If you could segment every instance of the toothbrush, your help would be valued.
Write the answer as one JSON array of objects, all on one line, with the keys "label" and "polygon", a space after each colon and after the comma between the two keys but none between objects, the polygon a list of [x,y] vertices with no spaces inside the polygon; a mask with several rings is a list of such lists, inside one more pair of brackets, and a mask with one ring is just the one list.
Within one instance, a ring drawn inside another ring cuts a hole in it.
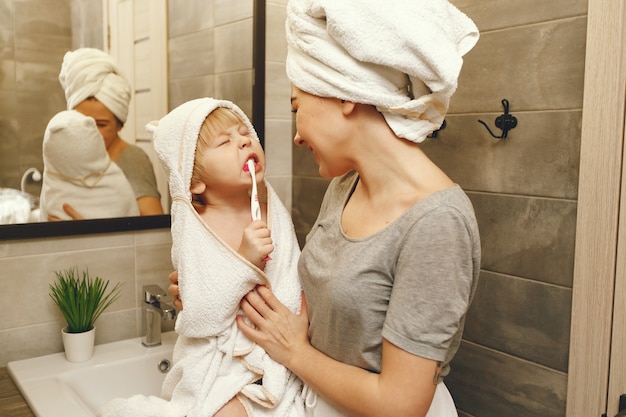
[{"label": "toothbrush", "polygon": [[261,212],[258,197],[257,185],[256,181],[254,161],[250,158],[247,162],[247,167],[252,179],[251,204],[251,214],[253,222],[261,219]]},{"label": "toothbrush", "polygon": [[[253,222],[261,219],[261,212],[258,197],[257,185],[256,180],[255,171],[256,173],[254,162],[251,158],[246,163],[247,169],[251,176],[252,180],[251,203],[251,213]],[[272,259],[268,254],[262,261],[268,261]]]}]

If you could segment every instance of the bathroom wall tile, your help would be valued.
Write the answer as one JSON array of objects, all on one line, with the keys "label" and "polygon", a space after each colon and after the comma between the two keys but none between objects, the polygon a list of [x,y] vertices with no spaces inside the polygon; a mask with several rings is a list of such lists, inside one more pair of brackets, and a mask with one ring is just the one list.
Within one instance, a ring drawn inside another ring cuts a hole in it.
[{"label": "bathroom wall tile", "polygon": [[206,75],[214,73],[215,54],[214,35],[213,29],[206,29],[191,34],[169,39],[168,53],[169,59],[169,76],[170,80]]},{"label": "bathroom wall tile", "polygon": [[291,212],[292,202],[292,176],[268,176],[267,178],[278,197],[285,206],[287,211]]},{"label": "bathroom wall tile", "polygon": [[[55,271],[63,271],[77,266],[79,273],[88,268],[91,277],[99,276],[110,281],[110,287],[121,281],[123,285],[120,298],[108,309],[114,311],[136,307],[134,290],[135,270],[134,250],[126,248],[105,250],[88,250],[65,253],[45,254],[37,256],[16,257],[4,259],[0,259],[0,268],[3,272],[0,278],[4,291],[0,292],[0,305],[15,305],[16,301],[29,308],[23,309],[7,309],[7,319],[0,324],[0,330],[37,324],[49,321],[59,321],[62,317],[49,297],[49,284],[56,280]],[[27,273],[24,269],[25,264],[29,265]]]},{"label": "bathroom wall tile", "polygon": [[571,199],[577,199],[578,173],[580,158],[581,110],[568,111],[540,112],[526,112],[515,114],[518,120],[518,127],[510,131],[507,139],[501,140],[492,138],[487,131],[476,119],[483,119],[495,132],[500,132],[495,126],[493,120],[500,114],[471,115],[457,116],[449,114],[446,118],[446,127],[440,131],[436,139],[429,139],[422,144],[422,148],[435,163],[466,190],[480,190],[486,192],[529,195]]},{"label": "bathroom wall tile", "polygon": [[50,35],[62,34],[71,35],[71,25],[70,0],[14,0],[15,26],[15,31],[17,35],[34,34],[52,34]]},{"label": "bathroom wall tile", "polygon": [[464,339],[563,372],[567,372],[568,362],[568,347],[570,332],[571,289],[505,275],[482,270],[476,293],[466,319]]},{"label": "bathroom wall tile", "polygon": [[214,66],[216,74],[231,71],[237,71],[249,69],[253,67],[252,60],[253,56],[252,49],[253,44],[252,19],[246,19],[214,28],[215,44],[215,62]]},{"label": "bathroom wall tile", "polygon": [[16,93],[14,88],[9,90],[0,89],[0,186],[19,189],[20,188],[19,159],[15,157],[19,149],[19,126],[17,118],[17,113],[14,104],[16,100]]},{"label": "bathroom wall tile", "polygon": [[168,0],[168,24],[169,38],[173,38],[210,28],[214,26],[214,0]]},{"label": "bathroom wall tile", "polygon": [[142,287],[148,285],[156,285],[167,291],[169,284],[168,276],[174,270],[171,259],[171,244],[156,244],[152,245],[137,246],[135,249],[136,259],[135,268],[135,283],[136,287],[133,289],[136,295],[134,300],[136,307],[140,307],[143,302],[143,294]]},{"label": "bathroom wall tile", "polygon": [[183,78],[169,81],[169,108],[170,110],[187,101],[195,98],[206,97],[215,97],[215,75],[211,74],[188,78]]},{"label": "bathroom wall tile", "polygon": [[253,69],[248,70],[228,72],[215,75],[215,93],[214,97],[231,101],[238,105],[251,120],[252,116],[252,102],[253,80]]},{"label": "bathroom wall tile", "polygon": [[150,245],[160,244],[171,245],[171,229],[169,228],[153,229],[138,231],[134,232],[134,238],[136,246]]},{"label": "bathroom wall tile", "polygon": [[91,47],[99,49],[104,49],[103,28],[103,12],[102,1],[98,0],[71,0],[71,10],[72,14],[71,19],[72,27],[71,31],[72,37],[72,50],[82,47]]},{"label": "bathroom wall tile", "polygon": [[109,309],[99,317],[96,323],[96,333],[95,344],[97,345],[136,337],[140,336],[137,330],[138,326],[136,322],[137,314],[136,315],[137,307],[119,311],[112,311]]},{"label": "bathroom wall tile", "polygon": [[56,70],[57,80],[57,88],[61,89],[58,83],[58,75],[64,54],[71,48],[71,35],[65,34],[46,34],[34,33],[30,34],[15,35],[15,59],[19,62],[37,62],[46,63]]},{"label": "bathroom wall tile", "polygon": [[125,247],[132,248],[134,240],[133,233],[107,233],[101,234],[75,236],[62,236],[46,238],[30,239],[7,241],[0,241],[0,258],[25,257],[31,255],[58,254],[60,255],[83,250],[93,250],[111,248]]},{"label": "bathroom wall tile", "polygon": [[286,61],[287,49],[287,43],[285,35],[285,30],[286,10],[284,5],[277,5],[267,2],[266,7],[266,61],[273,62],[279,62],[283,63]]},{"label": "bathroom wall tile", "polygon": [[518,196],[513,196],[470,192],[468,194],[474,206],[481,236],[482,252],[482,269],[513,275],[571,288],[573,274],[576,221],[576,202],[570,201]]},{"label": "bathroom wall tile", "polygon": [[452,100],[450,107],[450,113],[502,112],[501,100],[505,98],[509,100],[512,111],[569,109],[582,108],[585,47],[586,17],[578,17],[482,34],[479,44],[464,57],[465,62],[458,81],[459,87]]},{"label": "bathroom wall tile", "polygon": [[[322,178],[310,178],[293,176],[293,199],[296,203],[292,209],[292,215],[296,232],[300,240],[301,236],[309,232],[311,227],[315,221],[326,189],[330,181]],[[299,242],[303,245],[303,240]]]},{"label": "bathroom wall tile", "polygon": [[[2,77],[8,76],[4,67],[11,68],[11,71],[14,71],[13,68],[15,56],[15,49],[14,32],[5,25],[0,23],[0,63],[3,70],[0,79],[0,88],[6,88],[7,84],[7,81],[3,80]],[[14,80],[14,76],[10,76],[10,80]]]},{"label": "bathroom wall tile", "polygon": [[520,416],[529,417],[563,417],[565,413],[567,382],[567,374],[553,370],[483,347],[464,341],[451,365],[451,372],[445,381],[454,399],[457,408],[473,416],[486,417]]},{"label": "bathroom wall tile", "polygon": [[[309,151],[306,147],[296,145],[292,141],[293,169],[294,175],[305,177],[314,177],[312,178],[320,177],[319,172],[319,167],[315,160],[313,153]],[[295,130],[295,122],[293,126]]]},{"label": "bathroom wall tile", "polygon": [[265,115],[267,119],[281,118],[285,118],[287,114],[291,111],[290,99],[291,95],[290,83],[286,75],[284,63],[266,62],[266,86],[265,109]]},{"label": "bathroom wall tile", "polygon": [[[16,104],[20,157],[20,167],[16,174],[21,176],[26,169],[33,167],[43,170],[43,157],[41,151],[45,129],[48,121],[56,113],[65,109],[65,99],[58,82],[58,67],[53,72],[50,65],[35,63],[18,63],[16,66],[20,87],[17,92]],[[40,89],[36,92],[33,85],[39,85]],[[55,80],[49,78],[54,74]]]},{"label": "bathroom wall tile", "polygon": [[25,359],[64,351],[63,350],[61,335],[61,330],[62,326],[60,322],[47,322],[29,326],[0,330],[0,366],[4,366],[11,361]]},{"label": "bathroom wall tile", "polygon": [[[61,337],[61,330],[66,324],[60,319],[56,321],[2,330],[0,330],[0,366],[6,366],[7,362],[63,352],[63,347]],[[103,314],[96,323],[96,345],[140,336],[136,330],[136,308],[117,312],[108,312]]]},{"label": "bathroom wall tile", "polygon": [[517,26],[583,15],[587,13],[587,0],[558,0],[547,2],[540,0],[527,0],[519,2],[510,2],[498,0],[452,0],[453,4],[473,19],[480,31],[484,31]]},{"label": "bathroom wall tile", "polygon": [[[18,133],[20,138],[20,158],[25,158],[31,155],[38,161],[36,167],[43,170],[43,161],[41,149],[46,126],[49,119],[58,112],[65,109],[65,100],[62,90],[55,85],[48,79],[46,75],[40,73],[35,78],[42,89],[34,94],[26,89],[19,88],[16,95],[16,113],[19,129]],[[33,67],[29,64],[18,64],[18,77],[21,77],[21,70],[30,67],[28,72],[34,75],[30,70]]]},{"label": "bathroom wall tile", "polygon": [[215,25],[217,26],[237,21],[249,19],[253,18],[253,12],[254,0],[214,0],[214,13]]},{"label": "bathroom wall tile", "polygon": [[265,152],[267,163],[266,175],[270,176],[291,176],[292,172],[292,142],[293,136],[291,132],[292,123],[291,120],[291,114],[289,114],[289,119],[282,119],[284,120],[274,119],[266,120],[265,127],[265,140],[266,138]]},{"label": "bathroom wall tile", "polygon": [[0,28],[8,30],[12,32],[14,31],[14,25],[13,27],[14,19],[14,8],[13,6],[14,0],[0,0]]}]

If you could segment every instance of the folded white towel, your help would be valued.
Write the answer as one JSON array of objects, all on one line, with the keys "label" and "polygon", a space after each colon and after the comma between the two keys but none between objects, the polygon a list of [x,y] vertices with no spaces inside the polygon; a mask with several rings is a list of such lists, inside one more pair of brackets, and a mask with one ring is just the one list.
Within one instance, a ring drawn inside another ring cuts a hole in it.
[{"label": "folded white towel", "polygon": [[63,203],[68,203],[85,218],[103,218],[137,216],[139,212],[135,195],[127,179],[119,167],[110,160],[102,137],[93,118],[85,116],[74,110],[67,110],[56,114],[49,122],[44,135],[43,148],[44,171],[40,199],[40,221],[47,221],[50,214],[64,220],[72,220],[62,209]]},{"label": "folded white towel", "polygon": [[235,321],[241,299],[258,284],[268,285],[282,302],[295,313],[300,309],[301,291],[297,274],[297,260],[300,252],[290,215],[269,184],[265,182],[268,201],[268,226],[271,230],[274,250],[263,272],[236,252],[208,227],[193,207],[190,186],[197,140],[200,128],[208,114],[219,107],[227,107],[236,112],[248,127],[253,137],[258,138],[246,115],[231,102],[206,98],[187,101],[148,129],[153,130],[155,150],[169,175],[170,190],[172,197],[172,262],[178,273],[180,291],[185,307],[177,317],[176,330],[179,334],[174,353],[174,364],[163,385],[162,398],[137,396],[126,401],[117,400],[102,409],[101,416],[146,416],[142,410],[149,409],[159,410],[159,416],[211,416],[236,394],[242,400],[251,416],[300,417],[304,415],[303,401],[300,396],[302,384],[290,371],[270,358],[265,351],[245,337],[239,330]]},{"label": "folded white towel", "polygon": [[478,30],[471,20],[446,0],[308,0],[292,1],[287,4],[286,32],[288,44],[286,67],[288,76],[294,85],[305,92],[324,97],[333,97],[376,106],[397,136],[416,142],[422,142],[428,134],[441,126],[448,108],[450,98],[455,91],[464,55],[474,46],[478,39]]},{"label": "folded white towel", "polygon": [[89,97],[94,97],[108,108],[122,123],[126,122],[131,94],[131,88],[129,83],[115,64],[111,56],[100,50],[92,48],[81,48],[74,51],[67,52],[64,56],[59,77],[60,82],[65,92],[68,110],[74,109],[80,103]]}]

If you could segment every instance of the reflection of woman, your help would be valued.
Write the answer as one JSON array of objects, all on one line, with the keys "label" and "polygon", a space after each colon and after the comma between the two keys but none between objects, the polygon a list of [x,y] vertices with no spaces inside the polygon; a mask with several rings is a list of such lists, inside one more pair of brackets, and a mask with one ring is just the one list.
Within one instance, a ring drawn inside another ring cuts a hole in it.
[{"label": "reflection of woman", "polygon": [[45,222],[51,217],[69,221],[73,218],[63,211],[63,203],[68,204],[85,218],[101,218],[139,216],[139,213],[134,193],[128,181],[119,167],[108,156],[100,133],[93,118],[86,116],[75,110],[67,110],[58,113],[50,120],[46,128],[43,143],[44,172],[40,200],[40,219]]},{"label": "reflection of woman", "polygon": [[[64,89],[68,110],[74,109],[94,119],[104,140],[108,155],[122,170],[134,192],[141,215],[154,215],[163,213],[152,164],[145,152],[138,147],[124,141],[118,134],[127,118],[131,94],[130,84],[122,75],[110,56],[101,50],[90,48],[81,48],[65,54],[59,76],[60,83]],[[73,218],[82,217],[71,206],[65,209]]]}]

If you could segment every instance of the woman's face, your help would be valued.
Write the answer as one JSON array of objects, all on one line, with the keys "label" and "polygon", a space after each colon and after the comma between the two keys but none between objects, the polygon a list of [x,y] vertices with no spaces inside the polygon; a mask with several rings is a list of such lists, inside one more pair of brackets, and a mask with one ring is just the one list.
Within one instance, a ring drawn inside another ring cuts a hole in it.
[{"label": "woman's face", "polygon": [[86,99],[77,105],[74,109],[86,116],[92,117],[96,122],[97,127],[104,139],[106,149],[108,149],[118,136],[119,132],[123,126],[119,124],[117,119],[113,113],[109,109],[96,99]]},{"label": "woman's face", "polygon": [[[230,190],[235,190],[239,188],[250,188],[252,180],[246,164],[249,159],[253,159],[256,178],[259,182],[264,179],[265,159],[263,149],[258,141],[254,139],[245,124],[236,124],[225,129],[216,137],[202,150],[198,161],[204,168],[201,172],[201,182],[205,185],[207,190],[217,189]],[[194,189],[195,183],[192,187],[192,192],[197,193]]]},{"label": "woman's face", "polygon": [[294,138],[295,145],[306,146],[308,150],[312,152],[319,167],[319,172],[322,177],[329,178],[342,175],[350,169],[346,164],[346,159],[342,152],[345,148],[342,144],[347,136],[347,126],[341,110],[341,100],[333,98],[324,98],[312,95],[292,86],[291,102],[292,110],[296,115],[296,125],[297,131]]}]

